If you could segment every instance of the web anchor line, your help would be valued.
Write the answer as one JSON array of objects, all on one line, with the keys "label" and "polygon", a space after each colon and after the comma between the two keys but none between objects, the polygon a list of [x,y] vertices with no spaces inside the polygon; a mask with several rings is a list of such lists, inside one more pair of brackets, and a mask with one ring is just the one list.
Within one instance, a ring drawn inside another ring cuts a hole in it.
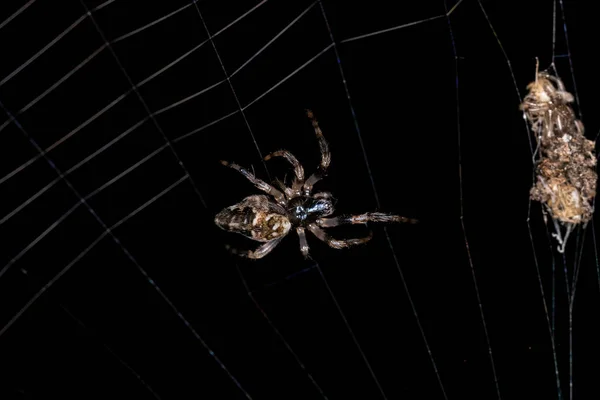
[{"label": "web anchor line", "polygon": [[[576,287],[581,267],[581,260],[585,241],[587,224],[583,227],[583,239],[578,258],[576,251],[575,255],[571,291],[568,301],[569,353],[569,400],[574,399],[573,374],[573,312],[575,301]],[[582,109],[579,94],[575,77],[573,61],[568,33],[565,9],[563,0],[558,0],[560,7],[560,11],[563,24],[563,32],[565,40],[570,73],[572,81],[575,100],[577,107],[580,121],[583,117]],[[556,0],[553,1],[554,8],[553,17],[553,51],[552,55],[554,69],[555,47],[554,43],[555,41],[557,16],[556,7]],[[597,270],[600,284],[600,264],[598,258],[598,242],[594,239],[594,251]],[[593,214],[591,219],[592,229],[592,237],[595,239],[595,227]],[[592,209],[595,213],[596,197],[594,196],[592,203]],[[568,286],[568,277],[565,273],[565,279]],[[597,163],[594,169],[597,174]],[[595,143],[598,138],[599,132],[595,139]]]},{"label": "web anchor line", "polygon": [[[286,339],[284,337],[280,330],[277,328],[268,315],[260,305],[254,294],[255,292],[251,290],[247,282],[247,281],[237,263],[235,263],[236,269],[248,296],[256,308],[270,326],[279,339],[283,344],[295,360],[298,365],[306,374],[311,383],[319,393],[319,394],[324,400],[328,400],[328,398],[325,394],[320,386],[316,381],[305,365]],[[277,282],[275,283],[268,286],[271,286],[277,284]],[[298,272],[300,273],[305,272],[305,270]]]},{"label": "web anchor line", "polygon": [[[358,122],[355,110],[352,101],[339,54],[334,36],[326,14],[322,0],[318,0],[321,10],[322,15],[330,37],[347,100],[349,105],[358,139],[362,152],[365,165],[369,176],[373,194],[377,208],[381,208],[379,197],[375,182]],[[423,327],[421,323],[413,300],[390,237],[387,228],[384,226],[384,232],[398,272],[417,324],[439,385],[445,399],[448,399],[443,384]],[[327,283],[320,267],[319,271],[337,306],[340,313],[344,319],[346,325],[352,336],[383,398],[388,399],[370,364],[358,342],[339,305]],[[439,18],[444,16],[438,16],[409,24],[405,24],[401,26],[341,41],[345,42],[360,39],[385,32],[410,26]]]},{"label": "web anchor line", "polygon": [[[138,372],[114,351],[100,336],[94,329],[89,327],[80,319],[66,306],[58,300],[54,299],[56,306],[62,310],[71,319],[80,327],[84,330],[84,335],[91,341],[95,342],[101,346],[107,354],[120,364],[123,369],[124,369],[139,381],[140,385],[144,387],[155,399],[160,400],[161,398],[157,392],[146,382]],[[31,278],[32,274],[28,271],[22,270],[22,272]],[[37,279],[35,279],[35,284],[40,286],[41,282]],[[157,199],[162,195],[160,194],[155,198]],[[177,182],[175,184],[176,187]]]}]

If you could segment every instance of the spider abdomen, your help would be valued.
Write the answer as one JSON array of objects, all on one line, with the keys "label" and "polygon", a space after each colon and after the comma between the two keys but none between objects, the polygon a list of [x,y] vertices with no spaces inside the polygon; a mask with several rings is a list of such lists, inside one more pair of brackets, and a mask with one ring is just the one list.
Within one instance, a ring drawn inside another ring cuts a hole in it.
[{"label": "spider abdomen", "polygon": [[215,220],[216,225],[222,229],[228,231],[241,234],[256,241],[265,242],[285,236],[291,228],[291,223],[287,217],[272,211],[260,204],[250,204],[247,200],[232,206],[224,209],[216,215]]}]

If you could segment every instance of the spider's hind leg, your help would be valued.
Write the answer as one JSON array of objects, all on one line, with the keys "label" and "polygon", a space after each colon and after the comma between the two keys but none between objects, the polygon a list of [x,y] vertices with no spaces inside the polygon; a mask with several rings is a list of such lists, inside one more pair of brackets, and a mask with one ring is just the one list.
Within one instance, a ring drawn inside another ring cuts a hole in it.
[{"label": "spider's hind leg", "polygon": [[368,212],[360,215],[342,215],[329,218],[319,218],[316,222],[321,227],[328,228],[346,224],[365,224],[368,222],[393,223],[411,223],[413,224],[418,222],[418,220],[392,214],[377,212]]},{"label": "spider's hind leg", "polygon": [[283,237],[276,239],[272,240],[263,244],[253,251],[249,250],[242,250],[236,249],[230,246],[231,245],[226,245],[226,249],[232,253],[239,256],[246,257],[252,259],[258,259],[262,258],[271,252],[281,241]]},{"label": "spider's hind leg", "polygon": [[321,153],[321,161],[319,166],[316,172],[309,177],[304,184],[303,189],[306,195],[310,194],[314,185],[325,176],[331,161],[331,155],[328,143],[324,137],[322,132],[314,115],[311,110],[307,110],[307,114],[309,118],[310,118],[318,140]]},{"label": "spider's hind leg", "polygon": [[307,241],[305,230],[303,227],[298,227],[297,226],[296,231],[299,237],[300,247],[301,252],[305,259],[307,259],[309,255],[309,247]]},{"label": "spider's hind leg", "polygon": [[361,238],[341,239],[336,239],[327,234],[325,231],[314,224],[310,224],[308,228],[317,238],[327,243],[331,247],[337,249],[341,249],[349,247],[366,243],[372,239],[372,233],[373,232],[369,231],[369,236]]},{"label": "spider's hind leg", "polygon": [[230,163],[226,161],[220,161],[223,165],[234,169],[238,171],[243,175],[259,189],[273,196],[279,204],[287,204],[283,193],[272,186],[261,180],[257,178],[251,173],[242,167],[234,163]]}]

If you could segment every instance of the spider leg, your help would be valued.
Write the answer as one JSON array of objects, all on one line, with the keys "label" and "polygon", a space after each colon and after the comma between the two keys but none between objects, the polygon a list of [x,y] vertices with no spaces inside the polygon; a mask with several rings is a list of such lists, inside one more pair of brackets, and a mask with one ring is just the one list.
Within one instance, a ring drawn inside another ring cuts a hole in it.
[{"label": "spider leg", "polygon": [[331,247],[337,249],[347,248],[348,247],[363,244],[371,240],[372,236],[372,232],[369,232],[369,236],[361,238],[343,239],[337,239],[330,237],[325,231],[314,224],[309,224],[308,229],[319,239],[327,243]]},{"label": "spider leg", "polygon": [[257,178],[251,173],[242,167],[234,163],[230,163],[226,161],[220,161],[223,165],[237,170],[243,175],[259,189],[269,194],[274,197],[279,204],[287,204],[283,193],[272,186],[261,180]]},{"label": "spider leg", "polygon": [[329,199],[333,199],[333,195],[329,192],[319,192],[312,195],[312,197],[316,199],[320,198]]},{"label": "spider leg", "polygon": [[302,186],[304,182],[304,169],[300,163],[293,154],[286,150],[281,150],[271,153],[263,158],[267,161],[273,157],[283,157],[293,166],[294,170],[295,177],[292,186],[291,190],[286,189],[285,191],[289,198],[296,197],[300,195]]},{"label": "spider leg", "polygon": [[290,200],[293,196],[294,198],[293,193],[291,188],[286,187],[284,182],[277,178],[276,177],[272,185],[277,186],[277,187],[280,191],[284,192],[285,196]]},{"label": "spider leg", "polygon": [[284,238],[282,237],[270,241],[263,244],[253,251],[249,250],[239,250],[234,248],[229,245],[226,245],[226,249],[231,252],[231,253],[242,257],[246,257],[252,259],[258,259],[262,258],[271,252],[281,241]]},{"label": "spider leg", "polygon": [[418,222],[418,220],[392,214],[377,212],[368,212],[360,215],[342,215],[329,218],[319,218],[316,222],[320,227],[327,228],[345,224],[365,224],[368,222],[395,223],[409,223],[413,224]]},{"label": "spider leg", "polygon": [[329,146],[313,114],[311,110],[307,110],[307,114],[309,118],[310,118],[318,140],[321,153],[321,161],[316,172],[311,175],[306,181],[303,186],[303,188],[305,195],[310,194],[314,185],[325,176],[331,161],[331,154],[329,150]]},{"label": "spider leg", "polygon": [[297,226],[296,231],[299,237],[300,247],[301,252],[305,259],[308,258],[309,251],[309,247],[307,241],[305,230],[303,227],[298,227]]}]

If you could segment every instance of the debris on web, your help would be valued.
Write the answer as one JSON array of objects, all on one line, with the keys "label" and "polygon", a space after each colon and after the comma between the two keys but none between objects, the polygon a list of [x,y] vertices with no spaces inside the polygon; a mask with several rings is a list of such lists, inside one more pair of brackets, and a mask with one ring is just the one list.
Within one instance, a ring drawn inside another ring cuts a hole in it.
[{"label": "debris on web", "polygon": [[585,138],[583,123],[577,119],[570,105],[573,101],[573,96],[565,90],[563,82],[556,76],[546,71],[536,73],[536,80],[528,85],[529,92],[520,107],[531,126],[537,141],[537,148],[533,156],[538,155],[536,162],[536,180],[530,192],[531,199],[543,203],[544,213],[550,214],[555,228],[554,236],[558,242],[558,252],[563,253],[570,233],[580,224],[586,225],[593,215],[593,199],[596,193],[597,175],[595,168],[597,160],[594,150],[594,142]]}]

